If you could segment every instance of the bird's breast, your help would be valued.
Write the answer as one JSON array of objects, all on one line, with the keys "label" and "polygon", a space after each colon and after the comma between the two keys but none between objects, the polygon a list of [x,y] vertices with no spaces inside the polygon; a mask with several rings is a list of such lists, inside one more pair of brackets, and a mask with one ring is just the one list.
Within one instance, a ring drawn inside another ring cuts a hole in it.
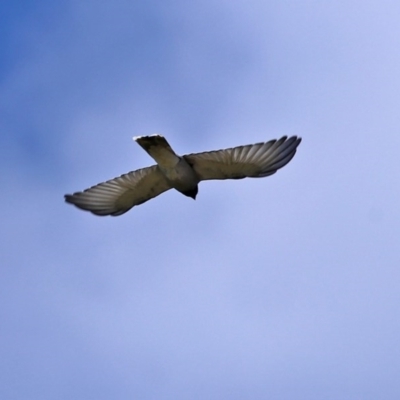
[{"label": "bird's breast", "polygon": [[174,188],[180,191],[190,189],[198,185],[199,180],[197,176],[192,168],[184,159],[180,159],[180,161],[172,168],[164,168],[159,166],[161,170],[167,179]]}]

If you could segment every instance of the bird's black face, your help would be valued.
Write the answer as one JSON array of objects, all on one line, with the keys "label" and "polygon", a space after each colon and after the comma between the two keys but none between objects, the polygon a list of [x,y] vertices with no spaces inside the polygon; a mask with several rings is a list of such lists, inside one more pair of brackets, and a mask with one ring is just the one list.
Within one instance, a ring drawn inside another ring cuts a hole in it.
[{"label": "bird's black face", "polygon": [[189,190],[184,191],[180,192],[185,195],[194,199],[196,199],[196,196],[198,192],[198,186],[196,185],[195,187]]}]

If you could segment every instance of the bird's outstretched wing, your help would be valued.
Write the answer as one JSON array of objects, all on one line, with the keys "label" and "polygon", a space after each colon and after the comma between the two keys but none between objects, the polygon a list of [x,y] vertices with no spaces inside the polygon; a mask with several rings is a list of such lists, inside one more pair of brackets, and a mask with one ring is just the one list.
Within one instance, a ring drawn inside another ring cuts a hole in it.
[{"label": "bird's outstretched wing", "polygon": [[285,136],[280,139],[257,144],[241,146],[222,150],[185,155],[184,157],[188,163],[192,166],[200,180],[227,179],[239,179],[247,177],[263,177],[271,175],[284,166],[292,159],[301,140],[295,136],[288,138]]},{"label": "bird's outstretched wing", "polygon": [[157,165],[130,172],[121,176],[99,184],[81,192],[77,192],[71,195],[65,195],[65,201],[74,205],[81,209],[89,211],[97,215],[104,216],[108,215],[117,216],[126,212],[134,206],[139,205],[150,199],[155,197],[171,188]]}]

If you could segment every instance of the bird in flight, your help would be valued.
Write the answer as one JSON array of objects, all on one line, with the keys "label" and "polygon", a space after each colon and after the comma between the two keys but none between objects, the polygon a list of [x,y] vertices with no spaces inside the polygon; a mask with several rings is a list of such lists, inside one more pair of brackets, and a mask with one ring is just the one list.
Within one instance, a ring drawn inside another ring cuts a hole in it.
[{"label": "bird in flight", "polygon": [[120,216],[132,208],[149,200],[172,188],[189,197],[195,199],[198,192],[199,181],[208,180],[240,179],[248,177],[265,177],[273,174],[288,163],[294,156],[301,139],[294,136],[289,138],[285,136],[277,140],[214,151],[190,154],[181,156],[177,155],[162,135],[157,135],[133,137],[135,141],[156,161],[155,165],[128,173],[89,188],[83,191],[65,195],[65,201],[79,208],[100,216]]}]

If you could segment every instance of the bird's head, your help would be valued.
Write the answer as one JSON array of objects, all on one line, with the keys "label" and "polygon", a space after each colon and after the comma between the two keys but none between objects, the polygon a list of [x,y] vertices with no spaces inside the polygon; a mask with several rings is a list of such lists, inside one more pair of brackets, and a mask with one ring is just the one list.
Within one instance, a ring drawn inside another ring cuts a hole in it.
[{"label": "bird's head", "polygon": [[188,190],[181,192],[183,194],[189,197],[190,197],[195,200],[196,198],[197,193],[198,195],[198,186],[196,185],[195,187],[189,190]]}]

